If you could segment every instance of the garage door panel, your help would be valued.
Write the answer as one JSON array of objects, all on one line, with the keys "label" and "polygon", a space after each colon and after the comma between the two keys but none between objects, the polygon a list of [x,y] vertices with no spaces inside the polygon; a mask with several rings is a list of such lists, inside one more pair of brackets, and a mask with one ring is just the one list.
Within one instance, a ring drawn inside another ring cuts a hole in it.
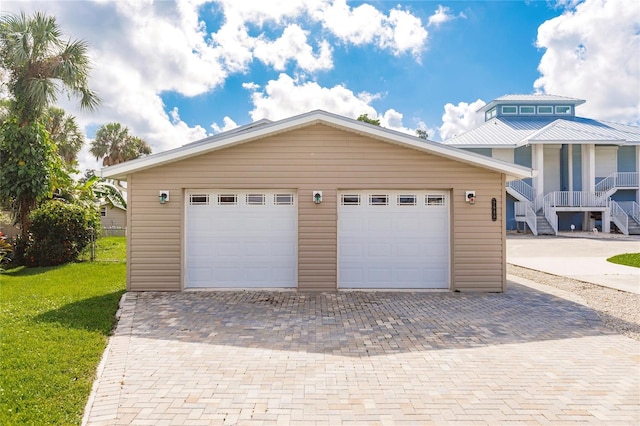
[{"label": "garage door panel", "polygon": [[391,244],[387,243],[371,243],[367,245],[368,249],[368,256],[374,258],[378,258],[382,257],[382,258],[390,256],[392,252]]},{"label": "garage door panel", "polygon": [[[192,192],[188,190],[186,224],[186,287],[235,288],[295,287],[297,276],[297,208],[295,202],[295,195],[290,191],[278,191],[279,194],[293,194],[290,204],[274,205],[274,196],[276,192],[255,190],[230,191],[198,190],[196,194],[204,194],[208,196],[207,203],[193,205],[189,196]],[[218,196],[219,194],[230,195],[225,200],[232,204],[220,204]],[[249,198],[248,194],[263,196]],[[258,204],[262,199],[263,204]]]},{"label": "garage door panel", "polygon": [[[375,195],[387,195],[388,205],[371,205],[369,201],[373,191],[355,191],[347,194],[360,196],[361,205],[345,205],[340,203],[338,207],[338,266],[339,288],[449,288],[449,213],[447,192],[439,191],[378,191]],[[445,205],[427,205],[428,195],[436,196]],[[339,201],[346,192],[339,195]]]}]

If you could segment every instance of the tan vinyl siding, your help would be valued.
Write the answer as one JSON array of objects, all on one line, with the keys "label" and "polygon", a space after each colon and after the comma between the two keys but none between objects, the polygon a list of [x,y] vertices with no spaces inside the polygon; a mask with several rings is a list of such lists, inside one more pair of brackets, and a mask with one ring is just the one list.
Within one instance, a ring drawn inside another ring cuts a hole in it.
[{"label": "tan vinyl siding", "polygon": [[126,216],[126,210],[115,207],[103,206],[106,207],[106,216],[100,216],[101,226],[104,228],[126,228],[127,224]]},{"label": "tan vinyl siding", "polygon": [[[451,191],[451,269],[452,289],[502,291],[504,284],[504,176],[499,173],[319,124],[135,173],[129,176],[129,288],[133,290],[178,290],[182,289],[184,190],[192,189],[292,189],[298,192],[298,289],[303,290],[335,290],[337,273],[337,192],[343,189],[430,189]],[[471,206],[464,201],[466,190],[476,190],[477,203]],[[498,221],[491,221],[491,197],[498,199]],[[158,190],[170,190],[170,202],[160,205],[158,198]],[[312,200],[312,190],[323,190],[323,202],[317,206]]]}]

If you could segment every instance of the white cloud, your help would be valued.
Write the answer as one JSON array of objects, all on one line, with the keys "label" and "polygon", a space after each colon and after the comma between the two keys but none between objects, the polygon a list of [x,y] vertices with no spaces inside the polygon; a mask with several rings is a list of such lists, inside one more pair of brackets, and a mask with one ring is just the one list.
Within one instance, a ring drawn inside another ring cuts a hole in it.
[{"label": "white cloud", "polygon": [[585,99],[587,103],[579,107],[578,114],[599,119],[624,122],[640,122],[640,40],[639,27],[640,7],[636,2],[624,0],[587,0],[561,15],[542,24],[538,30],[537,46],[546,50],[540,62],[538,69],[541,75],[534,83],[534,88],[542,92]]},{"label": "white cloud", "polygon": [[427,26],[433,26],[437,27],[444,23],[445,23],[455,18],[451,13],[451,8],[439,5],[433,15],[429,17],[428,21]]},{"label": "white cloud", "polygon": [[338,114],[354,118],[365,113],[372,117],[377,115],[375,109],[368,104],[367,100],[372,98],[369,93],[355,94],[344,86],[338,85],[331,88],[321,87],[317,82],[298,82],[286,74],[282,73],[277,80],[272,80],[268,82],[263,91],[254,91],[251,96],[255,108],[249,113],[254,121],[264,118],[272,120],[277,120],[317,109],[321,109]]},{"label": "white cloud", "polygon": [[324,69],[329,69],[333,67],[332,56],[332,50],[329,44],[324,40],[320,42],[320,53],[314,56],[312,47],[307,42],[307,32],[296,24],[291,24],[284,29],[282,36],[273,42],[268,41],[264,37],[260,37],[255,43],[254,56],[266,64],[271,66],[278,71],[284,71],[288,61],[295,60],[301,69],[307,71],[314,71]]},{"label": "white cloud", "polygon": [[484,120],[482,114],[475,112],[486,104],[483,100],[479,99],[472,103],[460,102],[456,105],[448,103],[444,106],[445,112],[442,118],[443,123],[438,130],[443,141],[452,137],[479,126]]},{"label": "white cloud", "polygon": [[[324,87],[315,82],[301,82],[283,73],[279,75],[278,79],[269,81],[263,91],[254,90],[251,96],[254,106],[250,114],[254,121],[264,118],[272,120],[277,120],[319,109],[355,119],[362,114],[367,114],[370,118],[379,119],[382,127],[409,134],[415,136],[415,129],[407,127],[403,124],[403,114],[393,109],[389,109],[381,115],[369,103],[379,98],[379,94],[371,94],[366,92],[355,93],[340,84],[330,88]],[[435,133],[419,120],[415,120],[417,128],[426,129],[430,135]]]},{"label": "white cloud", "polygon": [[428,33],[422,26],[421,20],[409,12],[397,8],[390,10],[388,17],[371,5],[363,4],[354,8],[350,7],[345,0],[335,0],[331,5],[315,12],[315,16],[323,22],[323,26],[344,42],[355,45],[374,44],[381,48],[387,48],[397,55],[405,53],[410,53],[418,59],[426,44]]},{"label": "white cloud", "polygon": [[231,130],[238,127],[237,123],[227,116],[226,115],[223,119],[223,125],[221,128],[217,123],[213,122],[211,126],[215,133],[219,133]]},{"label": "white cloud", "polygon": [[[199,125],[191,126],[181,119],[177,109],[168,112],[160,96],[167,92],[189,97],[211,92],[223,86],[230,75],[247,72],[257,60],[278,71],[294,68],[294,73],[310,73],[333,68],[333,48],[331,40],[351,45],[371,45],[395,54],[410,54],[418,59],[429,37],[419,18],[398,6],[385,13],[366,3],[353,8],[344,0],[302,0],[294,2],[271,0],[248,2],[229,0],[187,0],[176,2],[143,0],[97,1],[91,2],[43,1],[3,2],[3,11],[8,13],[44,11],[56,17],[66,36],[88,40],[93,68],[89,86],[103,98],[102,106],[93,113],[80,110],[76,100],[59,96],[60,106],[77,117],[78,123],[86,129],[116,121],[129,127],[132,134],[145,138],[156,153],[207,136],[207,130]],[[365,113],[378,116],[371,103],[381,95],[363,92],[357,94],[340,85],[327,89],[315,83],[297,83],[286,75],[262,87],[262,81],[242,85],[253,93],[254,110],[251,117],[283,118],[310,109],[321,108],[352,117]],[[210,27],[202,20],[203,12],[212,13],[222,22],[220,27]],[[226,117],[221,125],[212,124],[213,130],[230,128],[232,120]],[[389,123],[398,123],[390,109],[382,118],[388,116]],[[84,154],[81,159],[90,168],[89,156]]]}]

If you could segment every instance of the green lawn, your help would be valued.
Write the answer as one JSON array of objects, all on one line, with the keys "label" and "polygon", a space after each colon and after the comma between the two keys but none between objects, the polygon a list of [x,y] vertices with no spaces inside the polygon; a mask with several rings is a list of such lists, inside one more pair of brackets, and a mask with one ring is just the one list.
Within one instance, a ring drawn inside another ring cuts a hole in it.
[{"label": "green lawn", "polygon": [[17,268],[0,275],[0,425],[27,424],[80,424],[98,364],[115,321],[114,317],[119,300],[125,289],[124,237],[107,237],[98,241],[98,260],[104,247],[108,248],[111,257],[119,255],[119,262],[85,262],[45,268]]},{"label": "green lawn", "polygon": [[640,268],[640,253],[625,253],[608,258],[607,261],[618,264]]}]

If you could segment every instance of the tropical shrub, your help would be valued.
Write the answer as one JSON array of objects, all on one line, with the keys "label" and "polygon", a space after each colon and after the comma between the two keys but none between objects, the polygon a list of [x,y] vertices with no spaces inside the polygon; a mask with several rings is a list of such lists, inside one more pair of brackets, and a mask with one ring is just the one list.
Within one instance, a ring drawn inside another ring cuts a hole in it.
[{"label": "tropical shrub", "polygon": [[100,227],[99,216],[96,208],[65,203],[61,201],[49,201],[32,211],[31,216],[30,240],[26,251],[25,262],[26,266],[50,266],[62,264],[77,260],[81,252],[90,242],[96,229]]}]

